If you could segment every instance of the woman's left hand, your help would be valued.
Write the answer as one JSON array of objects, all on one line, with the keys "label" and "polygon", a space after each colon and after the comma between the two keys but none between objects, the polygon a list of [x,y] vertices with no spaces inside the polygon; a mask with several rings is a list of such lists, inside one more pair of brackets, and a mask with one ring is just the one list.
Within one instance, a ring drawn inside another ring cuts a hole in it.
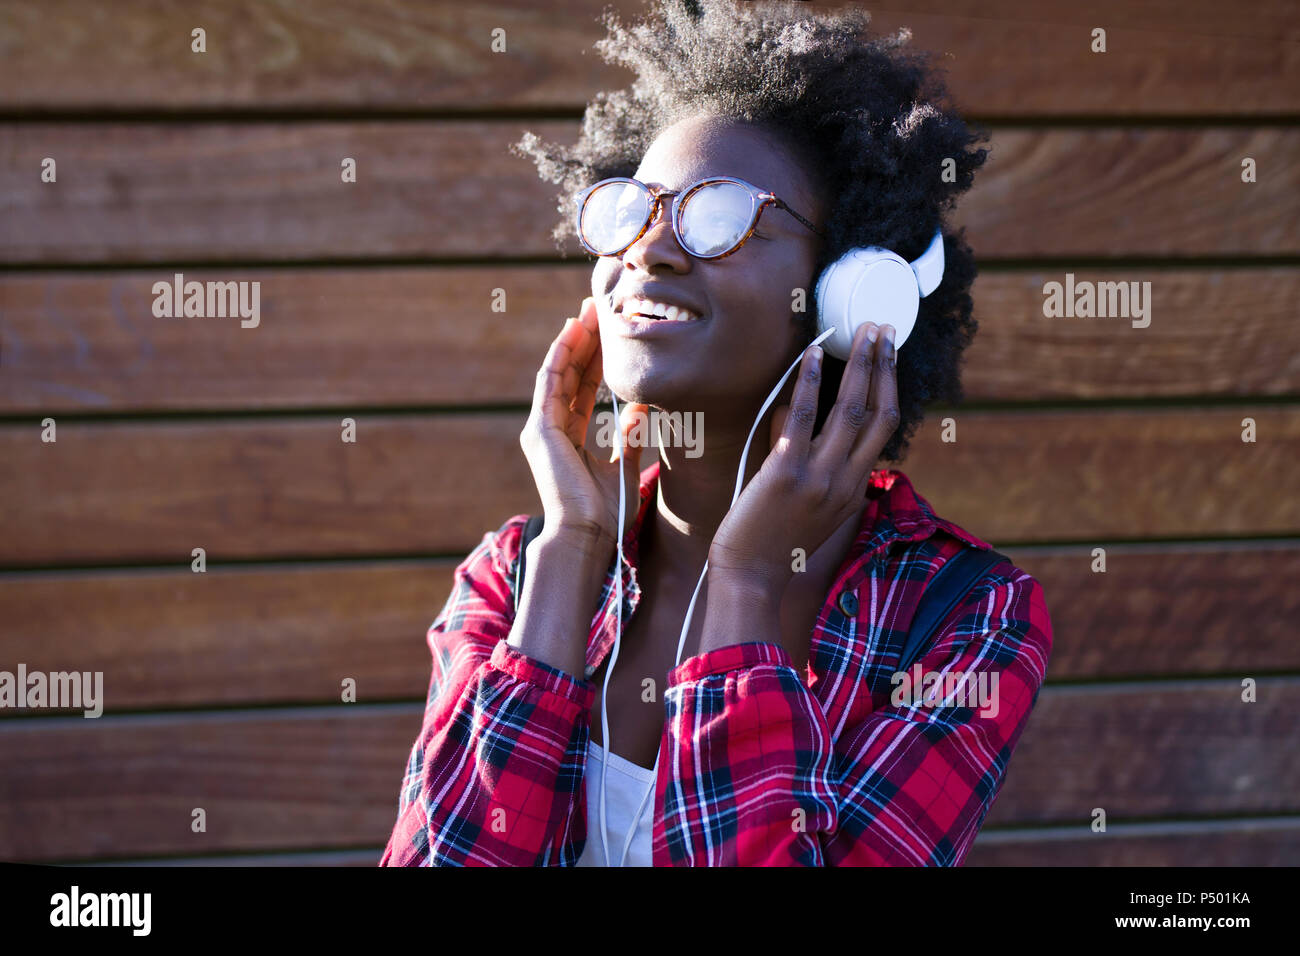
[{"label": "woman's left hand", "polygon": [[870,475],[883,447],[899,424],[893,327],[884,325],[873,344],[867,335],[877,327],[869,323],[858,329],[833,409],[815,440],[812,436],[821,381],[822,348],[810,348],[802,360],[788,410],[779,408],[772,421],[773,444],[766,460],[717,529],[709,551],[709,593],[731,585],[751,594],[766,594],[777,603],[794,572],[795,548],[810,557],[842,523],[862,507]]}]

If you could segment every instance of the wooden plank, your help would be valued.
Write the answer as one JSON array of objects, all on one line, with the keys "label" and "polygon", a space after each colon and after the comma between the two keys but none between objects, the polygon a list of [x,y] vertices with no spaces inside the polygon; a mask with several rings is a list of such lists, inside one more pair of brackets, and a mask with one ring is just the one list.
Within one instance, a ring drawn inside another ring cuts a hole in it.
[{"label": "wooden plank", "polygon": [[1121,825],[1108,827],[1106,833],[1094,833],[1086,827],[1035,829],[1007,832],[989,828],[980,833],[966,861],[966,866],[1292,866],[1300,856],[1300,824],[1294,818],[1240,820]]},{"label": "wooden plank", "polygon": [[[23,860],[196,856],[219,852],[286,852],[382,845],[394,821],[402,767],[419,725],[421,705],[338,705],[328,708],[129,717],[21,719],[0,722],[0,859]],[[1236,681],[1044,690],[988,824],[1055,823],[1087,827],[1093,807],[1103,806],[1112,825],[1152,818],[1296,813],[1300,808],[1300,754],[1294,746],[1300,678],[1261,680],[1258,704],[1241,704]],[[189,824],[194,807],[206,809],[207,833],[193,834]]]},{"label": "wooden plank", "polygon": [[[239,319],[158,319],[151,314],[153,273],[0,275],[0,410],[122,410],[349,407],[530,403],[534,377],[552,339],[590,291],[590,267],[541,266],[239,271],[240,279],[260,282],[261,321],[256,328],[241,328]],[[507,312],[492,311],[495,289],[504,289]],[[184,272],[200,282],[220,278],[211,270]]]},{"label": "wooden plank", "polygon": [[[1292,267],[1223,269],[1082,269],[986,271],[974,283],[975,316],[981,327],[965,359],[963,379],[968,401],[1074,400],[1298,394],[1300,390],[1300,358],[1294,350],[1278,349],[1276,344],[1289,338],[1300,293],[1300,273]],[[1045,318],[1046,283],[1066,283],[1069,272],[1077,282],[1149,282],[1150,324],[1141,329],[1123,318]]]},{"label": "wooden plank", "polygon": [[[8,532],[0,541],[0,564],[11,568],[96,563],[166,563],[184,570],[194,548],[204,548],[211,567],[236,559],[335,556],[462,554],[508,517],[541,507],[517,439],[525,416],[519,412],[446,415],[356,415],[356,443],[341,441],[341,417],[173,422],[64,423],[54,443],[42,442],[39,424],[0,426],[0,522]],[[1294,494],[1294,463],[1300,453],[1300,414],[1291,406],[1021,412],[963,412],[930,419],[918,431],[903,469],[940,514],[993,542],[1103,541],[1141,538],[1295,534],[1300,527],[1300,497]],[[1256,421],[1258,441],[1247,444],[1240,438],[1245,416]],[[957,441],[941,441],[945,419],[955,422]]]},{"label": "wooden plank", "polygon": [[[1013,831],[982,829],[966,860],[965,866],[1288,866],[1300,857],[1300,825],[1293,819],[1259,819],[1159,824],[1116,825],[1104,834],[1078,835],[1078,828],[1037,828]],[[378,846],[364,850],[287,854],[245,854],[223,857],[171,858],[124,862],[113,865],[170,866],[296,866],[375,867],[385,848]]]},{"label": "wooden plank", "polygon": [[[0,258],[13,264],[149,263],[331,259],[554,256],[557,248],[549,235],[557,214],[554,187],[537,179],[532,165],[506,151],[527,127],[555,141],[572,142],[579,132],[575,122],[539,121],[372,122],[101,124],[31,123],[0,125],[0,195],[11,209],[0,223]],[[996,129],[991,159],[955,216],[981,257],[1270,256],[1300,254],[1300,128],[1203,127]],[[358,183],[340,183],[340,161],[346,156],[358,160]],[[38,174],[44,157],[57,159],[60,181],[42,184]],[[1257,160],[1258,182],[1240,182],[1242,156]],[[157,279],[170,279],[173,271],[160,267]],[[565,251],[581,252],[573,240]]]},{"label": "wooden plank", "polygon": [[[11,37],[0,74],[0,107],[13,110],[160,108],[170,110],[237,108],[255,110],[348,108],[470,110],[489,108],[575,108],[598,88],[627,84],[627,72],[606,66],[590,47],[604,32],[597,21],[602,3],[592,0],[535,3],[498,0],[469,5],[450,1],[369,3],[338,0],[268,4],[247,0],[204,9],[201,16],[158,0],[126,0],[108,8],[90,8],[76,0],[53,0],[49,3],[9,3],[0,15],[0,34]],[[190,33],[198,25],[208,31],[207,53],[192,54]],[[506,52],[492,51],[493,29],[505,29]],[[616,0],[614,7],[638,9],[637,0]],[[115,44],[100,43],[105,35],[115,36]]]},{"label": "wooden plank", "polygon": [[1158,682],[1067,688],[1045,688],[1014,754],[1004,788],[985,822],[992,826],[1069,822],[1087,835],[1096,807],[1105,810],[1108,824],[1186,817],[1294,813],[1300,803],[1300,751],[1293,744],[1300,727],[1293,710],[1300,701],[1300,677],[1267,678],[1257,681],[1257,702],[1243,703],[1240,678],[1206,681]]},{"label": "wooden plank", "polygon": [[68,425],[53,444],[32,443],[33,427],[0,429],[0,485],[8,490],[0,510],[9,531],[0,547],[0,561],[40,563],[144,560],[188,566],[193,548],[204,548],[211,567],[233,558],[462,553],[509,516],[541,508],[518,442],[523,414],[473,414],[453,416],[358,416],[355,444],[341,441],[343,416],[328,418],[154,424]]},{"label": "wooden plank", "polygon": [[80,865],[97,866],[155,867],[159,866],[182,867],[324,867],[375,868],[382,856],[385,847],[379,846],[364,850],[346,850],[315,852],[256,854],[241,854],[222,856],[194,857],[168,857],[143,860],[115,861],[108,863],[84,863]]},{"label": "wooden plank", "polygon": [[414,561],[213,569],[204,574],[176,571],[23,574],[0,577],[0,617],[6,621],[6,668],[23,661],[30,671],[103,671],[106,713],[152,709],[340,702],[343,679],[352,678],[356,701],[423,700],[428,688],[431,658],[423,636],[449,593],[453,561]]},{"label": "wooden plank", "polygon": [[[448,594],[453,560],[216,568],[200,576],[187,570],[24,573],[0,576],[0,619],[6,622],[6,661],[44,672],[103,671],[106,713],[154,709],[338,702],[342,678],[353,678],[359,702],[424,699],[430,667],[424,634]],[[1300,672],[1300,653],[1291,624],[1300,613],[1294,581],[1300,576],[1300,545],[1287,543],[1107,547],[1107,573],[1092,573],[1090,549],[1014,549],[1011,557],[1043,584],[1055,632],[1048,681]]]},{"label": "wooden plank", "polygon": [[1300,671],[1300,643],[1295,640],[1293,622],[1300,617],[1300,548],[1295,541],[1164,545],[1106,545],[1106,571],[1094,573],[1092,547],[1061,549],[1008,549],[1017,564],[1040,581],[1055,631],[1048,680],[1086,680],[1205,674],[1259,674]]},{"label": "wooden plank", "polygon": [[[555,214],[553,188],[537,179],[531,165],[506,152],[525,124],[454,121],[276,124],[105,124],[89,128],[77,123],[0,125],[0,192],[11,209],[0,224],[0,258],[9,262],[166,262],[190,259],[288,259],[336,257],[555,255],[549,234]],[[42,184],[34,173],[47,155],[57,160],[62,185]],[[543,133],[576,139],[576,123],[529,123]],[[357,183],[341,183],[340,163],[346,156],[357,160]],[[158,279],[170,279],[173,271],[161,270]]]},{"label": "wooden plank", "polygon": [[[911,28],[914,48],[933,51],[947,72],[955,100],[971,113],[1009,117],[1198,115],[1245,116],[1295,114],[1297,103],[1294,80],[1288,89],[1270,88],[1278,77],[1294,77],[1299,68],[1294,47],[1300,27],[1295,8],[1269,4],[1251,8],[1249,17],[1235,16],[1209,2],[1189,4],[1103,2],[1084,5],[1030,0],[1004,0],[992,4],[971,0],[912,0],[887,3],[870,5],[874,25],[882,31]],[[1092,53],[1092,30],[1106,28],[1106,53]],[[1239,92],[1250,101],[1234,99]]]},{"label": "wooden plank", "polygon": [[[1300,228],[1294,218],[1300,186],[1300,130],[1261,127],[1207,129],[1160,128],[1124,129],[998,130],[993,137],[993,153],[956,219],[969,227],[969,239],[977,253],[986,257],[1089,256],[1286,255],[1300,250]],[[1267,165],[1285,185],[1280,193],[1241,181],[1243,156]],[[1287,214],[1266,211],[1262,203],[1279,202]]]},{"label": "wooden plank", "polygon": [[[1294,463],[1300,453],[1300,411],[1290,406],[1262,406],[1021,412],[959,412],[933,416],[920,427],[903,468],[939,514],[992,542],[1103,541],[1145,538],[1288,534],[1300,525],[1300,496],[1296,496]],[[1242,442],[1243,422],[1248,417],[1266,437],[1251,443]],[[943,441],[944,420],[954,424],[954,442]]]},{"label": "wooden plank", "polygon": [[[591,45],[605,33],[596,20],[604,0],[573,0],[526,3],[497,0],[467,6],[451,2],[359,4],[352,0],[267,4],[240,1],[205,10],[199,19],[159,0],[126,0],[101,9],[72,0],[21,0],[0,9],[0,34],[9,40],[0,63],[0,109],[23,111],[114,109],[286,109],[351,108],[467,110],[496,108],[579,107],[598,89],[625,86],[631,74],[603,64]],[[1016,116],[1196,114],[1265,115],[1296,112],[1296,12],[1284,0],[1256,3],[1244,15],[1210,2],[1140,5],[1111,0],[1082,9],[1061,0],[938,0],[870,5],[874,34],[910,27],[915,49],[933,51],[950,74],[950,84],[963,106],[977,113]],[[208,51],[198,56],[190,51],[190,31],[198,24],[208,30]],[[626,19],[636,18],[644,6],[635,0],[610,3]],[[1107,28],[1107,53],[1091,53],[1091,29]],[[491,52],[492,30],[506,29],[507,52]]]},{"label": "wooden plank", "polygon": [[[421,705],[338,704],[333,707],[283,711],[98,718],[12,719],[0,722],[0,859],[15,861],[49,858],[97,859],[155,855],[195,855],[228,850],[300,850],[384,843],[396,817],[397,795],[407,754],[420,728]],[[191,831],[193,809],[206,811],[206,833]]]},{"label": "wooden plank", "polygon": [[[256,328],[242,329],[238,319],[158,319],[151,312],[154,272],[0,274],[0,413],[35,413],[487,404],[531,401],[534,372],[561,323],[590,291],[589,265],[455,266],[432,268],[252,269],[229,273],[185,270],[186,279],[259,281],[263,318]],[[981,327],[964,365],[963,381],[970,401],[1300,394],[1300,353],[1275,346],[1289,335],[1300,290],[1300,272],[1292,268],[1076,269],[1075,282],[1150,282],[1150,324],[1142,329],[1123,319],[1045,318],[1044,284],[1065,281],[1065,273],[1040,270],[987,271],[974,285],[975,313]],[[505,290],[507,312],[492,311],[494,289]]]}]

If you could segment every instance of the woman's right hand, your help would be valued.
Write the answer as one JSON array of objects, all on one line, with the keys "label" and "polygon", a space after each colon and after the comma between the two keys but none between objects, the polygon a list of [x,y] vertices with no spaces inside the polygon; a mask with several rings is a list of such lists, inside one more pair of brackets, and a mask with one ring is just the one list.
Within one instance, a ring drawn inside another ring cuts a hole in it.
[{"label": "woman's right hand", "polygon": [[[584,299],[577,319],[569,318],[553,343],[537,375],[531,411],[519,438],[543,503],[545,518],[543,537],[577,543],[593,557],[607,563],[618,538],[630,528],[639,506],[639,448],[625,444],[636,417],[649,411],[646,405],[622,405],[614,455],[601,449],[594,454],[584,446],[603,371],[596,301],[589,297]],[[629,460],[623,472],[627,501],[624,527],[617,530],[619,466],[616,455],[627,447]]]}]

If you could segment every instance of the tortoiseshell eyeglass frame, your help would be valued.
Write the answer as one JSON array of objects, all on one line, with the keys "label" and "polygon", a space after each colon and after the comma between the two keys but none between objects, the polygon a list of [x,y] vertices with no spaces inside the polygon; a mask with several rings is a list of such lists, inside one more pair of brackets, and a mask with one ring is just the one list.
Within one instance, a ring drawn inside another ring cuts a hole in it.
[{"label": "tortoiseshell eyeglass frame", "polygon": [[[671,225],[679,245],[692,256],[700,260],[711,261],[727,257],[739,250],[755,231],[762,211],[769,206],[776,206],[783,209],[818,236],[824,237],[824,233],[811,222],[774,194],[735,177],[708,177],[691,184],[681,190],[674,190],[648,185],[630,177],[612,177],[593,184],[582,191],[577,198],[576,230],[581,243],[586,250],[595,256],[620,256],[640,239],[657,217],[660,203],[665,199],[679,194],[682,198],[672,205]],[[729,183],[739,185],[749,193],[751,202],[750,221],[747,229],[734,245],[720,253],[709,255],[699,255],[692,251],[683,239],[681,228],[681,214],[692,194],[699,189],[717,183]],[[589,244],[582,230],[582,220],[588,198],[598,189],[609,184],[619,182],[638,186],[647,197],[647,215],[636,236],[620,249],[610,252],[600,251]]]}]

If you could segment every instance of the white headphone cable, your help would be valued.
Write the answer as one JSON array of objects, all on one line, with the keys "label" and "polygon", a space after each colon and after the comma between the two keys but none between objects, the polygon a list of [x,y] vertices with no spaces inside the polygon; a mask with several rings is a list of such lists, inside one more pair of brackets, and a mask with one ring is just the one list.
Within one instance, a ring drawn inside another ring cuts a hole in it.
[{"label": "white headphone cable", "polygon": [[619,495],[618,522],[616,530],[616,569],[615,573],[616,623],[616,635],[602,689],[601,719],[602,723],[602,739],[606,752],[601,769],[601,787],[599,813],[606,867],[610,867],[606,813],[606,777],[610,756],[613,752],[610,740],[607,713],[607,697],[609,684],[617,659],[621,643],[621,628],[623,599],[622,588],[623,545],[622,540],[626,509],[626,491],[624,477],[624,461],[627,451],[622,429],[617,399],[611,391],[615,424],[619,463],[619,476],[618,487]]},{"label": "white headphone cable", "polygon": [[[605,811],[606,772],[611,754],[606,705],[609,682],[616,662],[621,639],[622,591],[622,568],[623,558],[621,532],[625,513],[625,490],[623,478],[623,460],[625,456],[621,450],[620,454],[619,495],[620,493],[617,580],[618,610],[616,637],[602,691],[602,733],[606,754],[602,762],[600,812],[603,844],[607,868],[609,864],[608,839]],[[742,491],[748,453],[758,426],[791,375],[801,362],[808,348],[818,345],[836,330],[831,328],[824,331],[814,339],[786,370],[761,407],[752,425],[743,450],[730,508],[734,506]],[[707,559],[688,606],[680,635],[675,664],[679,665],[698,596],[707,574]],[[619,866],[624,866],[635,833],[643,815],[647,799],[653,794],[656,786],[659,759],[657,755],[654,767],[656,781],[644,796],[628,831]],[[620,443],[622,439],[621,422],[618,415],[617,399],[612,396]]]}]

